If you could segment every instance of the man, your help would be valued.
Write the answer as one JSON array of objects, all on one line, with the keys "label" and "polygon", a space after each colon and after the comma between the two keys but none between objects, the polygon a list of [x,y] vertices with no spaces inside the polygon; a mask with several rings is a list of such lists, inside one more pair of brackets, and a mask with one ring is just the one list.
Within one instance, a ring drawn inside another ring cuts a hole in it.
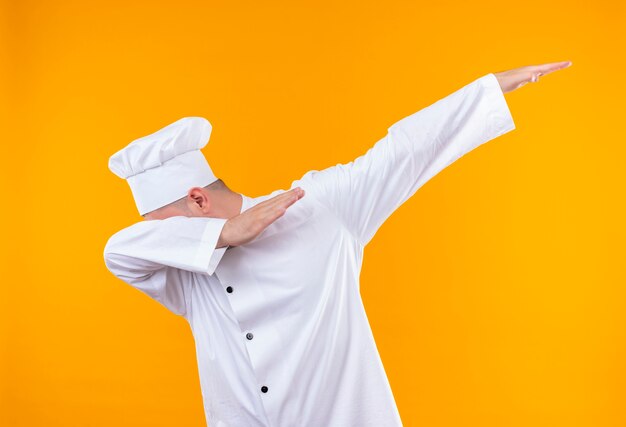
[{"label": "man", "polygon": [[516,128],[503,95],[544,75],[572,65],[567,61],[486,74],[439,101],[391,125],[386,136],[356,160],[319,171],[313,170],[292,182],[290,190],[280,190],[254,198],[235,192],[213,174],[200,149],[208,143],[212,125],[203,118],[185,118],[134,142],[110,157],[109,168],[129,183],[139,212],[145,219],[114,234],[103,249],[106,266],[117,277],[149,295],[189,322],[195,341],[206,420],[210,427],[303,426],[327,427],[402,426],[401,421],[359,294],[359,277],[364,249],[382,223],[429,179],[473,148]]}]

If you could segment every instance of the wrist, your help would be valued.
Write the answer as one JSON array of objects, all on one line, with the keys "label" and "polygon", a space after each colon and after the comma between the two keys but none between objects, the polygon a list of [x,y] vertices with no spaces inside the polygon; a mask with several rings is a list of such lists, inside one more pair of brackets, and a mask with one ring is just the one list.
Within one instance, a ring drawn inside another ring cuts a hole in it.
[{"label": "wrist", "polygon": [[228,229],[227,231],[228,222],[226,222],[222,228],[221,232],[216,245],[216,249],[229,246],[229,240],[227,237]]}]

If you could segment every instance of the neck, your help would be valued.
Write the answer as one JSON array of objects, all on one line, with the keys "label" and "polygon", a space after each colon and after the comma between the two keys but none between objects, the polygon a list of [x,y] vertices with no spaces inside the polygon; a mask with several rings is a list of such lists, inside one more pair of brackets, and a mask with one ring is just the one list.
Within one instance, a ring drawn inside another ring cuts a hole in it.
[{"label": "neck", "polygon": [[243,198],[241,194],[232,191],[228,191],[228,192],[220,196],[219,204],[218,202],[215,206],[217,208],[209,215],[212,217],[229,219],[233,217],[238,215],[241,211],[243,203]]}]

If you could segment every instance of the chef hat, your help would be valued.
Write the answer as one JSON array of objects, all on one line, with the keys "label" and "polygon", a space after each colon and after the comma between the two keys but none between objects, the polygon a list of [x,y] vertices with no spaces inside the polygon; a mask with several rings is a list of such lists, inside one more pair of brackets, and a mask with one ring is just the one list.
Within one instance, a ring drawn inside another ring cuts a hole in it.
[{"label": "chef hat", "polygon": [[203,187],[217,180],[200,149],[207,144],[213,127],[209,121],[201,117],[185,117],[151,134],[135,140],[109,158],[109,169],[118,176],[127,180],[132,192],[137,207],[141,216],[186,196],[189,189],[196,186]]}]

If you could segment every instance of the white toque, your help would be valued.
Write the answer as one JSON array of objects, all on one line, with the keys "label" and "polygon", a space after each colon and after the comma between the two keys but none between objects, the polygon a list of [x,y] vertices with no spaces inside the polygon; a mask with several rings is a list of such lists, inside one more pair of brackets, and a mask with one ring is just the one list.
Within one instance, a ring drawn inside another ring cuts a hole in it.
[{"label": "white toque", "polygon": [[207,119],[200,117],[185,117],[151,134],[135,140],[109,158],[109,169],[118,176],[127,180],[132,192],[139,214],[143,215],[186,196],[189,189],[196,186],[203,187],[217,180],[200,149],[207,145],[213,127]]}]

